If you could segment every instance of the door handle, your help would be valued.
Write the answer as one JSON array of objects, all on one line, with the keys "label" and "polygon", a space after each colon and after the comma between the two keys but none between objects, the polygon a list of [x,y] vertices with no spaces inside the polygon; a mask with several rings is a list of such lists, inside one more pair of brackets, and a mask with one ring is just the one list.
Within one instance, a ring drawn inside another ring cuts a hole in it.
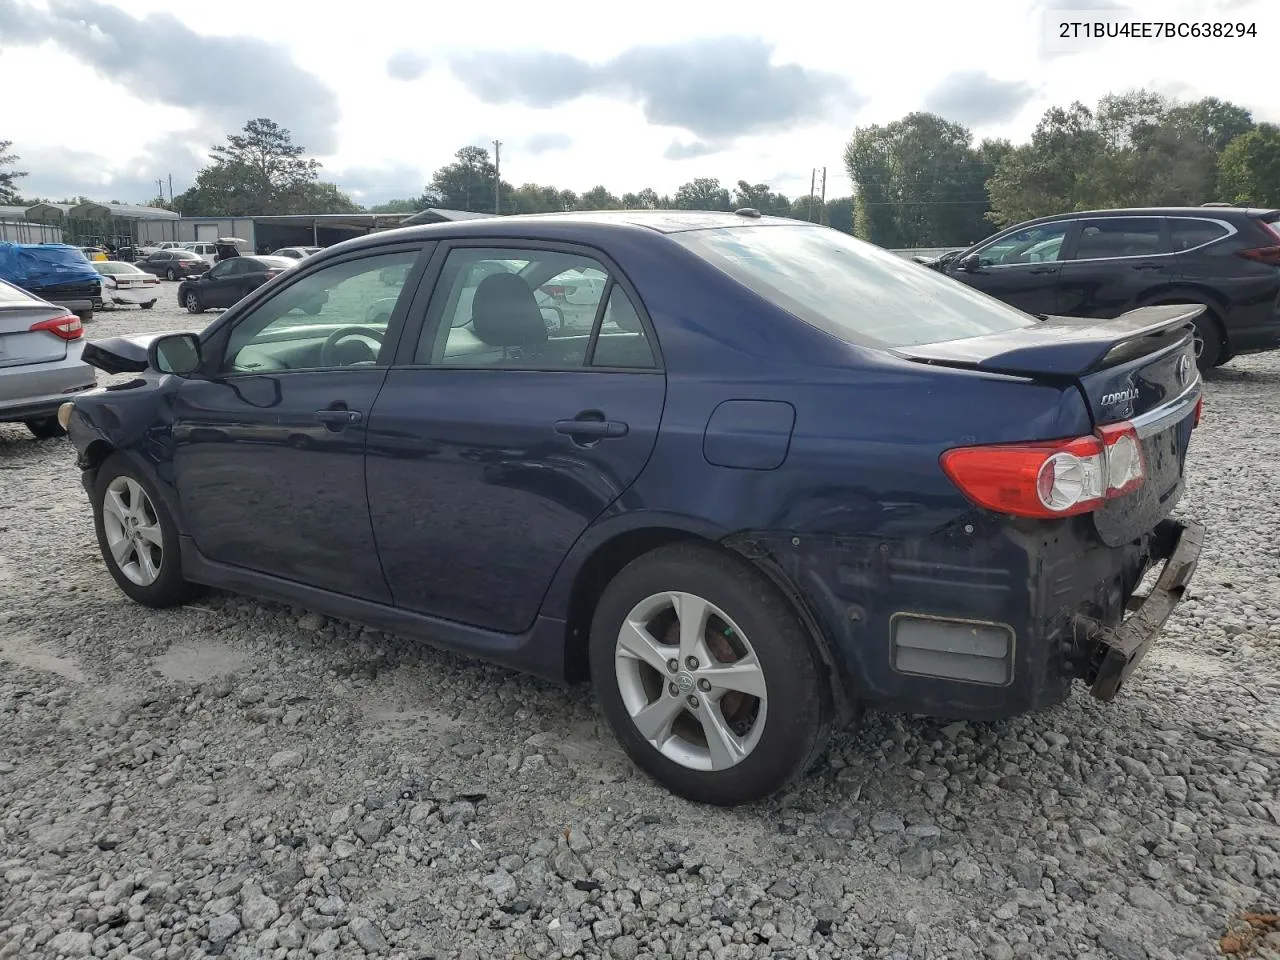
[{"label": "door handle", "polygon": [[1034,268],[1028,272],[1032,274],[1046,274],[1056,272],[1058,268],[1056,267],[1042,267]]},{"label": "door handle", "polygon": [[627,435],[629,428],[625,422],[604,419],[602,414],[595,411],[579,414],[578,418],[557,420],[553,426],[557,433],[570,436],[577,442],[584,440],[593,441],[606,438],[620,438]]},{"label": "door handle", "polygon": [[362,412],[342,408],[327,408],[315,411],[315,419],[328,426],[338,428],[348,425],[358,423],[362,420]]},{"label": "door handle", "polygon": [[1164,265],[1156,264],[1138,264],[1136,265],[1132,265],[1132,269],[1144,271],[1151,270],[1162,270]]}]

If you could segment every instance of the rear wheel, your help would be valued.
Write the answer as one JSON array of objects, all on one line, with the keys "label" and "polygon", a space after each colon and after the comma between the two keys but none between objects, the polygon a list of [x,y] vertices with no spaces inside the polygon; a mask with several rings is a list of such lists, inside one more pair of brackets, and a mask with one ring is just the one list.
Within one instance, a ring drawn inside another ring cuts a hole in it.
[{"label": "rear wheel", "polygon": [[117,453],[108,458],[99,469],[93,488],[93,507],[96,533],[104,563],[123,592],[136,602],[151,607],[167,607],[181,604],[195,595],[197,589],[182,578],[177,531],[174,520],[150,483],[124,455]]},{"label": "rear wheel", "polygon": [[1213,314],[1206,312],[1194,321],[1195,333],[1195,345],[1197,365],[1202,373],[1214,368],[1229,359],[1225,351],[1224,337],[1219,322]]},{"label": "rear wheel", "polygon": [[173,267],[167,269],[166,275],[166,279],[172,282],[177,280],[177,274]]},{"label": "rear wheel", "polygon": [[743,562],[708,547],[681,545],[654,550],[626,566],[607,587],[597,606],[590,637],[591,674],[601,707],[620,742],[636,764],[673,792],[693,801],[727,806],[751,802],[771,795],[803,775],[824,748],[832,726],[832,699],[812,638],[772,585]]},{"label": "rear wheel", "polygon": [[37,439],[50,439],[63,436],[67,433],[58,422],[56,415],[23,421],[27,428]]},{"label": "rear wheel", "polygon": [[93,310],[86,310],[84,311],[78,311],[76,314],[80,319],[82,323],[87,323],[92,320],[94,314]]}]

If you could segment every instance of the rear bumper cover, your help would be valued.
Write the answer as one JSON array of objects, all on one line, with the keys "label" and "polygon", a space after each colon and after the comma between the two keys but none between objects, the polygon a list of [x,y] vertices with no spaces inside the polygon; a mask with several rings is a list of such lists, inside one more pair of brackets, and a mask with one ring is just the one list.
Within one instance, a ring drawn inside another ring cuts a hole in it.
[{"label": "rear bumper cover", "polygon": [[[792,596],[825,641],[829,659],[849,700],[874,708],[951,719],[996,720],[1046,708],[1065,699],[1075,681],[1083,681],[1100,699],[1112,699],[1146,654],[1192,579],[1204,534],[1201,525],[1164,519],[1140,539],[1114,548],[1101,543],[1087,518],[1056,525],[1009,525],[976,513],[924,540],[785,536],[759,532],[735,537],[728,543],[765,571]],[[1162,560],[1165,566],[1147,597],[1134,597],[1138,586]]]}]

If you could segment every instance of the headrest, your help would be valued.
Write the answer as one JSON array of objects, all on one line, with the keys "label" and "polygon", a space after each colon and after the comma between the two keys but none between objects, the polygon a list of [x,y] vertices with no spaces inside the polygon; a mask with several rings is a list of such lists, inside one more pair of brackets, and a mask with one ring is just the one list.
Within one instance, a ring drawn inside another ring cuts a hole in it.
[{"label": "headrest", "polygon": [[472,318],[475,335],[489,346],[508,347],[527,347],[544,343],[547,339],[546,324],[533,293],[525,281],[514,274],[504,273],[487,276],[477,287],[472,304]]},{"label": "headrest", "polygon": [[643,328],[640,319],[629,297],[624,293],[620,287],[615,286],[609,302],[608,313],[608,319],[612,320],[621,330],[628,332],[638,332]]}]

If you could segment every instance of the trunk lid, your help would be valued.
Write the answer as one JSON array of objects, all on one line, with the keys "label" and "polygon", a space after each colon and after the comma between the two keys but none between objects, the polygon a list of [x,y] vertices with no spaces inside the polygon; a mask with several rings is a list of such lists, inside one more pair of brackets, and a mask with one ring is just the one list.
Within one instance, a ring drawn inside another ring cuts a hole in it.
[{"label": "trunk lid", "polygon": [[1083,394],[1095,423],[1100,425],[1139,418],[1195,388],[1196,373],[1191,322],[1205,311],[1203,305],[1157,305],[1135,309],[1111,320],[1051,316],[1036,325],[1002,333],[894,349],[899,356],[922,363],[1077,385]]},{"label": "trunk lid", "polygon": [[23,304],[0,306],[0,369],[22,365],[62,360],[67,356],[68,342],[50,332],[30,330],[31,325],[56,315],[49,306],[33,302],[29,305]]},{"label": "trunk lid", "polygon": [[1041,324],[999,334],[897,349],[897,354],[922,363],[1011,375],[1078,388],[1097,427],[1127,421],[1134,425],[1142,452],[1145,480],[1137,491],[1107,502],[1091,514],[1099,539],[1114,548],[1148,534],[1171,512],[1182,494],[1185,461],[1201,387],[1195,362],[1192,321],[1206,309],[1199,305],[1166,305],[1134,309],[1112,320],[1048,316]]}]

